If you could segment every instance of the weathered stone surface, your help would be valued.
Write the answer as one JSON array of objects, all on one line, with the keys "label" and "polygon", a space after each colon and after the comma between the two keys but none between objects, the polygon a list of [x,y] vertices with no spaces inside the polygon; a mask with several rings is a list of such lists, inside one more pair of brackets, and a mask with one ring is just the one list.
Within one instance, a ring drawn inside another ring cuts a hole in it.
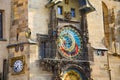
[{"label": "weathered stone surface", "polygon": [[[11,28],[11,32],[10,36],[12,36],[10,38],[15,38],[17,37],[17,28],[21,29],[20,30],[20,32],[18,34],[23,33],[21,32],[25,32],[25,28],[29,27],[28,26],[28,9],[27,4],[28,6],[27,2],[28,4],[27,0],[18,0],[16,1],[12,0],[12,7],[11,5],[12,13],[12,20],[13,18]],[[13,39],[11,42],[11,39],[10,40],[11,45],[12,43],[16,43],[17,39],[13,41]],[[26,40],[27,39],[23,39],[24,43]],[[21,35],[18,35],[18,37],[21,37]]]},{"label": "weathered stone surface", "polygon": [[[8,40],[6,41],[0,41],[0,65],[4,65],[3,64],[3,59],[7,59],[8,57],[8,52],[9,54],[9,59],[13,57],[22,56],[20,55],[25,55],[25,68],[25,74],[15,75],[11,75],[12,71],[12,67],[9,67],[9,71],[8,80],[52,80],[52,76],[53,74],[51,72],[43,71],[40,64],[39,63],[39,46],[38,44],[34,45],[28,44],[24,44],[24,50],[22,51],[15,52],[15,46],[6,49],[6,47],[9,43],[10,41],[10,44],[17,44],[23,42],[27,42],[27,40],[25,36],[25,31],[28,26],[31,30],[31,39],[36,41],[36,34],[48,34],[48,26],[50,19],[49,21],[50,16],[50,12],[49,8],[46,8],[45,6],[48,2],[48,0],[11,0],[11,3],[10,0],[0,0],[0,10],[5,10],[4,19],[4,38]],[[104,41],[105,36],[104,31],[103,13],[102,6],[102,2],[105,3],[108,8],[109,9],[114,8],[115,13],[115,17],[117,17],[117,14],[120,9],[120,2],[116,2],[111,0],[89,0],[91,4],[95,7],[96,11],[89,13],[87,16],[89,36],[89,43],[91,43],[91,46],[102,44]],[[109,80],[108,69],[106,69],[107,59],[107,53],[106,51],[104,56],[98,56],[95,51],[93,51],[93,55],[94,61],[92,65],[91,63],[91,70],[92,68],[91,76],[93,79],[94,80]],[[109,63],[111,72],[111,76],[112,80],[120,80],[120,59],[118,56],[114,56],[110,55],[109,58]],[[60,5],[65,5],[64,10],[64,11],[68,11],[70,10],[70,6],[75,7],[79,7],[78,3],[76,2],[79,0],[68,0],[72,2],[68,7],[64,2],[59,4]],[[77,20],[79,20],[80,16],[79,15],[79,11],[76,11]],[[66,25],[70,24],[68,23],[63,23],[65,24],[59,23],[57,24],[61,26]],[[16,38],[17,36],[17,31],[19,32],[18,40],[18,42]],[[64,17],[56,14],[58,18],[62,18]],[[2,72],[3,67],[1,66],[0,67],[0,72]],[[71,20],[76,21],[75,17]],[[12,13],[10,18],[10,12]],[[11,27],[10,25],[10,21],[11,19]],[[120,39],[118,39],[118,43],[120,43],[119,41]],[[57,9],[57,6],[54,7]],[[118,38],[120,38],[119,35]]]},{"label": "weathered stone surface", "polygon": [[10,19],[10,14],[11,10],[10,12],[11,7],[10,9],[11,4],[10,6],[10,0],[0,0],[0,12],[2,9],[3,13],[3,39],[4,40],[0,39],[0,72],[2,75],[3,71],[3,60],[8,59],[8,51],[6,47],[8,45],[9,41],[9,35],[10,27],[10,23],[11,17]]},{"label": "weathered stone surface", "polygon": [[[89,0],[94,7],[95,7],[96,11],[89,13],[87,16],[89,37],[89,42],[90,42],[92,46],[94,46],[98,44],[105,44],[105,35],[104,33],[106,32],[104,26],[103,13],[103,9],[101,8],[103,8],[102,4],[105,4],[108,9],[109,10],[113,8],[114,8],[114,13],[117,19],[117,13],[120,9],[118,9],[120,6],[120,2],[118,2],[111,0],[112,1],[106,0],[98,0],[100,1],[96,0]],[[109,80],[108,70],[106,69],[102,69],[102,67],[105,67],[104,64],[108,64],[107,61],[107,57],[106,55],[102,56],[95,55],[95,52],[94,54],[94,65],[91,65],[92,69],[92,73],[91,75],[93,79],[94,80]],[[120,63],[118,63],[120,60],[116,55],[116,57],[114,56],[109,56],[109,62],[111,73],[111,80],[119,80],[120,73],[116,71],[119,71],[120,70],[119,65],[120,67]],[[106,29],[108,29],[107,33],[109,33],[108,36],[109,37],[108,40],[110,40],[109,34],[112,35],[109,30],[109,28]],[[106,53],[104,54],[107,54],[109,52],[113,50],[114,49],[110,50]],[[115,26],[117,26],[116,24],[115,22]],[[108,15],[106,14],[108,16],[109,16],[109,12]],[[110,27],[112,26],[107,25]],[[120,52],[120,51],[118,52],[119,54]],[[114,48],[113,45],[112,47]],[[118,48],[120,47],[115,47]],[[112,52],[111,54],[113,54]],[[120,45],[120,42],[119,43]]]}]

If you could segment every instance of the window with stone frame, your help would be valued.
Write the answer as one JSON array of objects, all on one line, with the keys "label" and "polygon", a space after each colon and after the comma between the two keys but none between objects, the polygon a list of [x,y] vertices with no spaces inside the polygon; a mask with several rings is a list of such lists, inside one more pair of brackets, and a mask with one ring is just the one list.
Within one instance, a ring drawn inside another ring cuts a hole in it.
[{"label": "window with stone frame", "polygon": [[54,58],[56,53],[56,49],[53,47],[52,46],[53,42],[46,41],[42,41],[41,43],[40,41],[40,50],[39,48],[40,52],[39,50],[40,54],[39,52],[40,55],[39,55],[42,59],[45,58]]},{"label": "window with stone frame", "polygon": [[62,15],[63,13],[63,7],[62,6],[58,6],[57,11],[59,15]]},{"label": "window with stone frame", "polygon": [[75,17],[75,8],[71,8],[71,17]]},{"label": "window with stone frame", "polygon": [[0,39],[4,38],[3,37],[3,13],[4,12],[0,11]]},{"label": "window with stone frame", "polygon": [[46,54],[45,56],[45,51],[46,43],[45,42],[41,42],[40,45],[40,56],[41,58],[45,58]]}]

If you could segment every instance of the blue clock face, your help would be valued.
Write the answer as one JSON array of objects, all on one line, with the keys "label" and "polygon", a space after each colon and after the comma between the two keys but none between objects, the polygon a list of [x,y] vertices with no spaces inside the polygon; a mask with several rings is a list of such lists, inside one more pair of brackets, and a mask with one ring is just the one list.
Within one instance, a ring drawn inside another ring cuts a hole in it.
[{"label": "blue clock face", "polygon": [[64,35],[63,40],[66,41],[64,44],[66,48],[70,48],[72,45],[72,41],[70,37],[69,36],[65,36]]},{"label": "blue clock face", "polygon": [[14,63],[13,68],[14,72],[18,73],[22,71],[23,69],[23,62],[20,60],[16,60]]},{"label": "blue clock face", "polygon": [[80,34],[78,30],[72,27],[63,27],[58,31],[58,35],[57,44],[58,50],[61,55],[68,58],[71,57],[69,58],[74,57],[81,53],[82,45],[82,40]]}]

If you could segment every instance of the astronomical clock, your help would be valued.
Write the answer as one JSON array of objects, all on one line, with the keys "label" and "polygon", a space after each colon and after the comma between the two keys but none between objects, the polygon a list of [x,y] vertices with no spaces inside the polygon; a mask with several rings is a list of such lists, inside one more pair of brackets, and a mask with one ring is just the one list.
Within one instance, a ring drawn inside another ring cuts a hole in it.
[{"label": "astronomical clock", "polygon": [[[41,44],[40,49],[41,50],[40,55],[41,61],[41,65],[43,65],[43,69],[49,71],[53,70],[53,80],[88,80],[89,77],[90,79],[90,68],[88,58],[88,50],[87,46],[88,40],[87,22],[86,14],[89,13],[91,8],[90,8],[85,4],[90,2],[87,1],[89,0],[82,0],[74,1],[74,4],[72,1],[68,0],[55,0],[59,3],[54,2],[54,0],[50,0],[49,0],[50,2],[45,6],[50,9],[51,14],[50,15],[50,22],[48,26],[48,35],[42,35],[40,34],[37,36],[40,44]],[[79,20],[79,16],[81,17]],[[75,6],[74,8],[72,7]],[[80,16],[79,14],[80,12]],[[72,4],[74,5],[71,5]]]},{"label": "astronomical clock", "polygon": [[70,58],[74,58],[74,59],[79,57],[82,51],[82,41],[81,36],[78,30],[75,28],[71,26],[65,26],[67,27],[62,27],[58,32],[57,47],[60,54],[62,56],[65,58],[70,59]]},{"label": "astronomical clock", "polygon": [[66,66],[68,67],[62,70],[64,70],[61,74],[62,78],[60,79],[65,80],[87,80],[87,77],[83,74],[85,74],[79,66],[75,65],[69,65],[71,66]]},{"label": "astronomical clock", "polygon": [[58,53],[62,56],[61,61],[63,58],[63,63],[66,62],[62,67],[61,65],[61,79],[64,80],[87,80],[87,76],[86,78],[83,68],[81,68],[81,62],[78,61],[83,59],[81,59],[81,54],[83,54],[83,50],[82,52],[83,47],[83,43],[82,38],[80,32],[77,28],[72,26],[73,25],[66,25],[68,26],[61,27],[58,31],[57,43],[57,47]]}]

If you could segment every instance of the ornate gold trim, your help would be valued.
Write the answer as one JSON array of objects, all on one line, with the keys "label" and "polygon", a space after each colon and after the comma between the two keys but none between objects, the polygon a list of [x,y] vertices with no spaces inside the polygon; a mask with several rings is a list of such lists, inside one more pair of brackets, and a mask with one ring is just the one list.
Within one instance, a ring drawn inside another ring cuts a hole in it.
[{"label": "ornate gold trim", "polygon": [[[25,72],[25,56],[17,56],[19,57],[14,57],[10,59],[10,66],[12,69],[12,75],[17,75],[26,73]],[[13,68],[14,62],[17,60],[21,60],[23,63],[23,67],[22,71],[17,73],[18,72],[14,72]]]}]

